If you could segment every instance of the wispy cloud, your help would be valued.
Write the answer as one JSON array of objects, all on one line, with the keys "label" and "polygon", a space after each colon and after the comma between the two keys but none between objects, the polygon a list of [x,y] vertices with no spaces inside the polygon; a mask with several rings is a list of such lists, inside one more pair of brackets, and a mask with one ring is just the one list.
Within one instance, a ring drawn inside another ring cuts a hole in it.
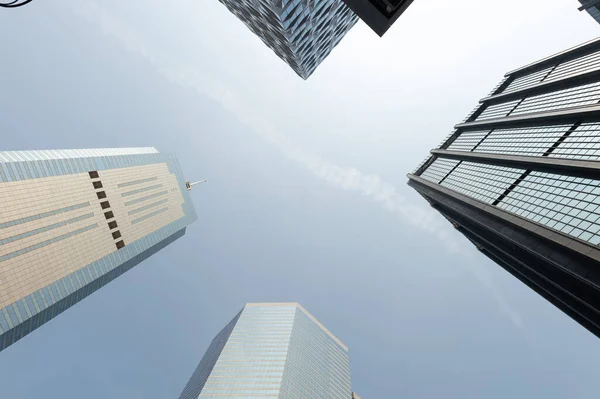
[{"label": "wispy cloud", "polygon": [[[168,56],[163,56],[149,47],[139,34],[110,14],[97,3],[89,0],[80,0],[73,4],[75,13],[94,23],[98,24],[104,33],[112,37],[128,50],[141,56],[154,66],[159,73],[172,83],[193,90],[212,99],[235,116],[242,123],[263,139],[269,142],[289,159],[300,164],[316,177],[336,188],[357,193],[369,199],[404,222],[433,236],[440,240],[451,253],[461,252],[464,257],[471,253],[465,250],[464,241],[456,240],[449,224],[428,207],[411,202],[392,185],[375,174],[369,174],[352,167],[344,167],[322,158],[288,139],[270,120],[255,109],[231,88],[193,67],[179,64],[173,64]],[[514,309],[497,289],[489,273],[484,269],[473,266],[471,262],[465,262],[465,266],[485,288],[491,292],[501,312],[507,316],[516,327],[523,330],[523,322],[519,312]]]},{"label": "wispy cloud", "polygon": [[129,50],[138,54],[154,65],[157,70],[168,80],[183,87],[193,89],[203,95],[208,96],[234,115],[241,122],[262,138],[272,144],[288,158],[302,165],[316,177],[339,189],[356,192],[370,199],[388,211],[415,227],[438,237],[451,252],[460,252],[462,244],[450,235],[451,229],[432,209],[408,201],[393,185],[381,179],[378,175],[365,173],[353,167],[344,167],[324,159],[285,137],[270,121],[230,88],[221,84],[216,80],[208,77],[194,68],[171,64],[166,57],[161,57],[149,49],[142,37],[110,14],[97,3],[90,1],[79,1],[74,5],[75,12],[89,20],[99,24],[104,33],[113,37]]}]

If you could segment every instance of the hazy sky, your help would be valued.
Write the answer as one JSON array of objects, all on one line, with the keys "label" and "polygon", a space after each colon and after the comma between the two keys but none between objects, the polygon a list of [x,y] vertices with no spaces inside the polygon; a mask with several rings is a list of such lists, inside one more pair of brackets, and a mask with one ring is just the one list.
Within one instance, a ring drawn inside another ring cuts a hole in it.
[{"label": "hazy sky", "polygon": [[0,399],[177,398],[213,337],[247,301],[299,301],[350,348],[354,389],[365,399],[426,398],[597,398],[600,387],[600,341],[478,252],[406,185],[406,176],[498,82],[505,72],[596,37],[599,27],[590,16],[577,10],[577,0],[417,0],[382,39],[360,22],[306,82],[299,78],[216,0],[182,0],[175,2],[152,0],[37,0],[19,10],[0,10],[0,150],[140,146],[154,146],[163,152],[176,152],[187,179],[210,179],[192,192],[199,219],[182,238],[0,354]]}]

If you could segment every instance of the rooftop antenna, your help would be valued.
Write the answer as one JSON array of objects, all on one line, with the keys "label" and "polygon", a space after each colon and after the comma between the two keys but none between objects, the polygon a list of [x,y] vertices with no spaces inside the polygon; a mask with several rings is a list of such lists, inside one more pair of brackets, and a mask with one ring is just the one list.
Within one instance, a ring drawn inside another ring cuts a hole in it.
[{"label": "rooftop antenna", "polygon": [[186,181],[185,184],[186,187],[189,192],[191,190],[193,186],[198,184],[205,183],[208,181],[206,180],[202,180],[200,181],[191,183],[190,181]]}]

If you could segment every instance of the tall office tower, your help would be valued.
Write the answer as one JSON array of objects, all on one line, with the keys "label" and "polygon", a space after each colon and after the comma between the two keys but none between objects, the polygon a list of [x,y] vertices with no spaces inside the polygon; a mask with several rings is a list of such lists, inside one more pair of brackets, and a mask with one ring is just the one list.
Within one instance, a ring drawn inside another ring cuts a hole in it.
[{"label": "tall office tower", "polygon": [[346,346],[332,334],[300,305],[296,303],[255,303],[246,305],[220,333],[215,337],[182,393],[179,399],[240,398],[350,399],[352,394],[351,388],[349,360]]},{"label": "tall office tower", "polygon": [[339,0],[219,0],[235,15],[247,25],[250,30],[254,33],[301,77],[306,80],[354,25],[359,19]]},{"label": "tall office tower", "polygon": [[178,238],[184,235],[186,228],[196,217],[176,158],[170,154],[161,154],[152,148],[125,148],[119,149],[25,151],[0,152],[0,350],[4,349]]},{"label": "tall office tower", "polygon": [[581,7],[579,7],[579,11],[587,11],[599,24],[600,22],[600,0],[579,0],[580,4],[581,2]]},{"label": "tall office tower", "polygon": [[600,183],[600,39],[596,39],[508,73],[488,97],[483,98],[465,121],[456,125],[454,130],[409,177],[409,183],[483,253],[600,338]]},{"label": "tall office tower", "polygon": [[346,5],[375,32],[382,37],[395,22],[408,8],[412,4],[413,0],[343,0]]}]

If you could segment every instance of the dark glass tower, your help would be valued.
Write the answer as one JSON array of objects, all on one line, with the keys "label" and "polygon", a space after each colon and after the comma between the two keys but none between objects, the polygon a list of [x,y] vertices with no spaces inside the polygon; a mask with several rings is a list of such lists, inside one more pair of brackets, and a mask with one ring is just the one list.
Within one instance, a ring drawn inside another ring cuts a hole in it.
[{"label": "dark glass tower", "polygon": [[579,0],[580,4],[581,2],[581,7],[579,7],[580,12],[581,11],[587,11],[599,24],[600,22],[600,0]]},{"label": "dark glass tower", "polygon": [[182,393],[179,399],[256,398],[348,399],[352,398],[348,352],[347,347],[332,334],[300,305],[296,303],[257,303],[246,305],[222,331],[215,337]]},{"label": "dark glass tower", "polygon": [[483,253],[600,338],[600,182],[600,39],[596,39],[508,73],[488,97],[483,98],[465,121],[456,125],[454,130],[409,177],[409,183]]},{"label": "dark glass tower", "polygon": [[343,0],[348,7],[374,31],[380,36],[383,36],[391,26],[408,8],[412,4],[413,0]]},{"label": "dark glass tower", "polygon": [[339,0],[218,0],[223,4],[286,63],[303,79],[307,79],[354,25],[358,20],[357,16]]}]

